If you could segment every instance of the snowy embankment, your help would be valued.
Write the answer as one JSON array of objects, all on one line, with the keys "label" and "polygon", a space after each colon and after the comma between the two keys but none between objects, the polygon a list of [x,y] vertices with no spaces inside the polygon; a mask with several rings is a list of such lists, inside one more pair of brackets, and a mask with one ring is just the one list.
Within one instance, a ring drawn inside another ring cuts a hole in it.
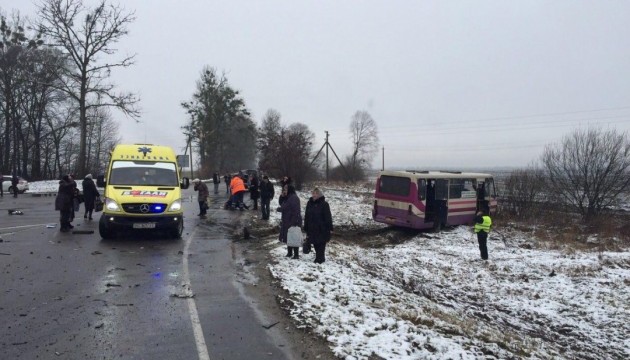
[{"label": "snowy embankment", "polygon": [[[29,190],[26,191],[27,194],[45,194],[52,193],[57,194],[59,187],[59,180],[47,180],[41,181],[29,182]],[[82,187],[82,183],[83,179],[78,179],[80,180],[75,180],[77,184],[77,189],[82,192],[83,188]],[[103,188],[97,188],[101,194]]]},{"label": "snowy embankment", "polygon": [[[58,192],[59,184],[59,180],[48,180],[46,181],[37,181],[29,183],[29,190],[26,191],[26,193],[31,194],[54,193]],[[77,185],[81,190],[82,188],[81,182],[77,182]]]},{"label": "snowy embankment", "polygon": [[[360,244],[379,236],[377,231],[362,238],[344,239],[344,234],[335,234],[327,250],[327,262],[321,265],[312,263],[313,255],[303,255],[299,261],[285,258],[286,248],[272,239],[268,244],[274,261],[268,267],[287,292],[289,297],[280,299],[296,322],[328,340],[336,356],[348,359],[365,359],[376,356],[387,359],[510,358],[544,358],[618,359],[630,357],[630,252],[566,252],[537,249],[535,240],[522,233],[503,231],[505,242],[494,232],[489,240],[490,262],[480,261],[477,245],[469,229],[463,226],[439,233],[413,233],[399,245],[388,244],[377,248],[367,248]],[[337,225],[344,222],[361,226],[369,224],[371,200],[365,190],[324,190]],[[300,194],[303,209],[307,194]],[[398,230],[379,231],[386,236]]]}]

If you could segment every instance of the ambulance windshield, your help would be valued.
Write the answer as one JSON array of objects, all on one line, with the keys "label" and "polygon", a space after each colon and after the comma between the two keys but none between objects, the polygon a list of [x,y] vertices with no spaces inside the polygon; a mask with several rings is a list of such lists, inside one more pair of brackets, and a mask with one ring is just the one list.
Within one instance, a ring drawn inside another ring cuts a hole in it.
[{"label": "ambulance windshield", "polygon": [[127,185],[150,186],[179,186],[175,163],[166,162],[129,161],[114,161],[108,183],[112,185]]}]

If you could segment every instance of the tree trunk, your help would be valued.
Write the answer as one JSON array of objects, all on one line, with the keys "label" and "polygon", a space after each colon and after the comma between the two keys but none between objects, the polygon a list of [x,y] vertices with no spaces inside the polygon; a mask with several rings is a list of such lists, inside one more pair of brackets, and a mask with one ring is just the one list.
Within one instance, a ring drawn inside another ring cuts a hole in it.
[{"label": "tree trunk", "polygon": [[76,176],[85,176],[86,154],[87,125],[86,110],[86,92],[84,88],[82,88],[80,97],[79,101],[80,115],[79,123],[80,121],[80,139],[79,150],[76,167]]}]

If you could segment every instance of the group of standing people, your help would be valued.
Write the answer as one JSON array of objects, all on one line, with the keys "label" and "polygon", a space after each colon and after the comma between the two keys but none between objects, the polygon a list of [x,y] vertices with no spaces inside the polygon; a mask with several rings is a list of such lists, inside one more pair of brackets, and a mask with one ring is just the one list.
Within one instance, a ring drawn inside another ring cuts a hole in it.
[{"label": "group of standing people", "polygon": [[79,210],[80,203],[83,202],[85,208],[84,219],[92,220],[93,211],[94,211],[97,199],[101,197],[97,189],[91,174],[86,175],[82,183],[83,190],[83,194],[80,194],[76,182],[71,174],[62,177],[59,183],[59,187],[57,196],[55,200],[55,210],[60,211],[60,232],[67,232],[74,228],[72,222],[75,216],[75,211]]},{"label": "group of standing people", "polygon": [[314,188],[311,193],[311,196],[307,203],[305,211],[304,218],[302,217],[300,200],[296,193],[295,187],[290,183],[289,178],[285,177],[281,183],[283,185],[282,192],[279,198],[280,205],[276,210],[282,213],[279,237],[279,241],[287,244],[287,256],[295,259],[299,259],[299,247],[289,240],[291,229],[296,227],[301,237],[302,228],[306,234],[304,241],[304,249],[309,248],[311,244],[315,250],[315,257],[314,262],[320,264],[325,262],[325,252],[326,244],[330,241],[333,228],[332,216],[329,204],[326,202],[325,197],[319,188]]}]

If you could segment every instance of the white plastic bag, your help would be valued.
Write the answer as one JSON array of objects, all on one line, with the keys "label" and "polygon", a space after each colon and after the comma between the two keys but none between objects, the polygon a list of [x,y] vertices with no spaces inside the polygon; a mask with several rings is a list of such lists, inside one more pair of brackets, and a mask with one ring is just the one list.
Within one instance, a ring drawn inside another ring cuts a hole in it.
[{"label": "white plastic bag", "polygon": [[287,246],[292,247],[301,247],[303,243],[303,235],[300,227],[296,226],[295,226],[288,228],[287,239]]}]

